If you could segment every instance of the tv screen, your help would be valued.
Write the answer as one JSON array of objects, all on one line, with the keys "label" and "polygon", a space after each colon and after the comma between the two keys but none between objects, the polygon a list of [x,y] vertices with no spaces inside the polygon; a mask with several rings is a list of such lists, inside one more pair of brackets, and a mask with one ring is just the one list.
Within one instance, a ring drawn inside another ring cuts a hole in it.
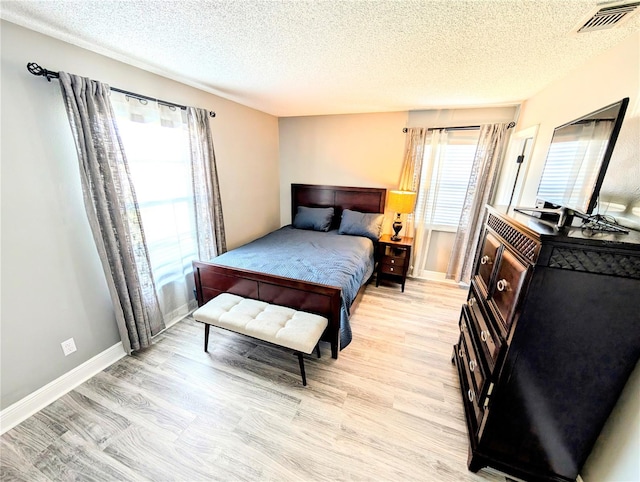
[{"label": "tv screen", "polygon": [[599,193],[630,98],[625,98],[620,101],[556,128],[553,135],[538,188],[537,196],[539,205],[567,208],[585,214],[591,214],[596,206]]}]

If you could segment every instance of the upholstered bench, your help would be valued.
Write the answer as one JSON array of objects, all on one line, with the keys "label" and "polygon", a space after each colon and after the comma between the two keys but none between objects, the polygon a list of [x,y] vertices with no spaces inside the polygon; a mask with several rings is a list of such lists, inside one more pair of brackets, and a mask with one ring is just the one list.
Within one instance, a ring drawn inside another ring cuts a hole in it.
[{"label": "upholstered bench", "polygon": [[311,354],[315,347],[320,358],[319,340],[329,321],[321,316],[227,293],[222,293],[199,308],[193,314],[193,318],[197,321],[204,323],[205,328],[204,351],[208,351],[209,330],[211,325],[248,336],[282,347],[292,349],[298,357],[303,383],[306,387],[306,376],[304,366],[303,354]]}]

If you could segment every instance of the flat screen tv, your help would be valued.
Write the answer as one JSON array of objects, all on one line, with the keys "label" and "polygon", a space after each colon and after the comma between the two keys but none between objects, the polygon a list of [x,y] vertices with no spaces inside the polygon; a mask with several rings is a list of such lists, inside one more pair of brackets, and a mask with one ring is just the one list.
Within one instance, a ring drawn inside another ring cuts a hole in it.
[{"label": "flat screen tv", "polygon": [[602,108],[558,127],[554,130],[537,193],[536,209],[516,208],[520,211],[529,211],[540,217],[556,214],[559,218],[557,225],[561,226],[575,214],[582,215],[592,214],[597,203],[599,194],[630,98],[625,98],[620,101]]}]

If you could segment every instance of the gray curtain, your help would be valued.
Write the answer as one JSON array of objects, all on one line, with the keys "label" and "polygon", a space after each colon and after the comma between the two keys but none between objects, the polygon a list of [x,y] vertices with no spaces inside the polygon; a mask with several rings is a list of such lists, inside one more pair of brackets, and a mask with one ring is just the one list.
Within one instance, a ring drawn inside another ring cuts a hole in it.
[{"label": "gray curtain", "polygon": [[424,156],[425,143],[428,132],[428,128],[408,128],[407,132],[404,158],[400,180],[398,188],[405,191],[412,191],[417,192],[419,187],[423,158]]},{"label": "gray curtain", "polygon": [[117,324],[126,353],[151,345],[151,337],[165,327],[161,316],[136,198],[110,100],[109,85],[59,71],[61,89],[77,150],[86,213],[104,270],[114,308]]},{"label": "gray curtain", "polygon": [[484,218],[485,205],[492,202],[499,170],[508,138],[507,131],[507,123],[482,125],[481,130],[468,187],[459,224],[446,275],[447,279],[469,283],[472,272],[474,257]]},{"label": "gray curtain", "polygon": [[[406,138],[404,159],[400,178],[398,186],[398,190],[418,192],[420,186],[420,182],[425,145],[425,143],[428,132],[428,128],[408,128]],[[415,228],[415,216],[411,212],[404,223],[405,235],[413,237]],[[414,270],[410,265],[409,274]]]},{"label": "gray curtain", "polygon": [[220,254],[226,252],[226,240],[220,191],[218,179],[212,135],[206,110],[192,107],[187,107],[187,118],[191,152],[192,178],[196,224],[196,230],[198,237],[198,255],[200,260],[209,260]]}]

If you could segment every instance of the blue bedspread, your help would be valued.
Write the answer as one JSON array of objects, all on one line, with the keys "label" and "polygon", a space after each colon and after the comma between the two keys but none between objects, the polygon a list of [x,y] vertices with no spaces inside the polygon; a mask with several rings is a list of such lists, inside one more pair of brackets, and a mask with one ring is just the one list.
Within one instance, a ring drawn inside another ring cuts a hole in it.
[{"label": "blue bedspread", "polygon": [[349,321],[349,308],[356,296],[359,289],[372,275],[374,266],[373,244],[370,239],[358,236],[339,235],[337,231],[321,232],[296,229],[291,226],[285,226],[254,241],[216,257],[212,262],[216,264],[244,269],[328,285],[342,287],[341,329],[340,340],[341,349],[348,345],[353,337]]}]

